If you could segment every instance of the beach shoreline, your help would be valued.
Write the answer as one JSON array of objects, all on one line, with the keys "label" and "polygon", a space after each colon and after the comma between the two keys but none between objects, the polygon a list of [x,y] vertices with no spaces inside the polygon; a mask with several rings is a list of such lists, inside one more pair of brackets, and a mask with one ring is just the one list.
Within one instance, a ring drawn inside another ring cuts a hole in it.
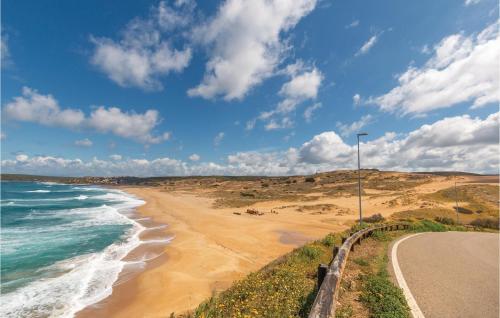
[{"label": "beach shoreline", "polygon": [[[149,218],[157,225],[166,225],[164,235],[172,236],[174,240],[163,246],[163,255],[146,264],[145,268],[124,279],[126,273],[122,273],[114,286],[111,296],[80,311],[75,317],[164,317],[174,313],[179,314],[195,308],[214,293],[228,288],[234,281],[242,278],[249,273],[257,270],[278,257],[309,241],[322,237],[328,233],[347,228],[343,222],[329,222],[316,217],[304,221],[302,216],[284,218],[276,215],[257,216],[233,214],[235,209],[216,209],[212,207],[213,200],[195,194],[172,192],[167,192],[155,187],[130,187],[126,186],[117,188],[147,202],[135,209],[141,218]],[[147,250],[153,247],[142,246]]]},{"label": "beach shoreline", "polygon": [[[161,253],[161,257],[149,262],[143,270],[135,273],[123,281],[119,279],[108,298],[79,312],[77,317],[166,317],[172,313],[181,314],[193,309],[216,293],[226,289],[236,281],[261,268],[277,258],[308,242],[322,238],[329,233],[342,231],[350,227],[357,220],[358,197],[353,195],[337,196],[321,195],[314,191],[302,197],[301,201],[285,198],[263,200],[240,206],[218,204],[221,193],[214,195],[205,188],[195,185],[178,187],[156,186],[120,186],[116,188],[147,202],[136,209],[139,218],[149,218],[154,224],[167,226],[158,235],[165,237],[173,237],[172,241],[160,247],[148,244],[141,245],[142,252]],[[452,187],[455,181],[445,177],[439,177],[429,182],[421,183],[413,187],[412,194],[416,199],[409,202],[398,202],[402,198],[400,193],[389,190],[366,189],[363,205],[365,217],[379,212],[386,218],[397,212],[422,208],[418,195],[424,195]],[[443,207],[451,206],[451,202],[442,202]],[[325,206],[334,209],[322,211]],[[471,181],[470,177],[459,181]],[[308,196],[313,196],[315,200],[308,200]],[[148,239],[156,239],[153,234]]]}]

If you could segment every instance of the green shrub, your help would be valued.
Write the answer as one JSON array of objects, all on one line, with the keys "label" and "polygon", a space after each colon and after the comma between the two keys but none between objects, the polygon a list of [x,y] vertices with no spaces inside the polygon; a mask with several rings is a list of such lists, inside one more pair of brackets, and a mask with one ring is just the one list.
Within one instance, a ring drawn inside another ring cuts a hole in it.
[{"label": "green shrub", "polygon": [[494,229],[499,229],[499,221],[498,219],[488,218],[480,218],[482,219],[477,219],[471,222],[470,224],[474,226],[479,227]]},{"label": "green shrub", "polygon": [[369,217],[364,217],[363,220],[364,222],[373,223],[381,222],[385,221],[385,218],[379,213],[377,214],[375,214]]},{"label": "green shrub", "polygon": [[353,314],[353,310],[351,305],[349,305],[344,307],[342,306],[336,311],[335,318],[350,318]]},{"label": "green shrub", "polygon": [[392,284],[385,273],[379,273],[378,275],[370,274],[363,279],[363,290],[360,299],[369,309],[371,313],[371,317],[378,318],[410,318],[409,309],[405,299],[402,290]]},{"label": "green shrub", "polygon": [[328,247],[330,247],[334,245],[335,243],[335,236],[332,234],[328,234],[328,235],[324,237],[321,241],[322,244]]},{"label": "green shrub", "polygon": [[421,220],[410,225],[410,230],[416,232],[442,232],[447,231],[447,229],[445,225],[429,220]]},{"label": "green shrub", "polygon": [[357,259],[353,259],[353,262],[361,266],[367,266],[369,265],[368,261],[362,258],[355,258]]},{"label": "green shrub", "polygon": [[387,234],[387,233],[380,230],[373,231],[371,237],[378,241],[389,241],[393,239]]},{"label": "green shrub", "polygon": [[313,260],[318,258],[320,256],[321,252],[316,246],[312,246],[306,245],[300,249],[299,254],[300,256],[305,258],[309,260]]},{"label": "green shrub", "polygon": [[455,223],[455,222],[452,218],[446,217],[439,217],[439,216],[434,219],[434,220],[442,224],[449,225],[454,225]]},{"label": "green shrub", "polygon": [[[458,207],[458,212],[464,214],[473,214],[473,211],[469,209],[462,207]],[[455,206],[454,210],[457,211],[457,209]]]},{"label": "green shrub", "polygon": [[305,180],[305,182],[310,182],[314,183],[315,182],[315,178],[313,177],[306,177]]}]

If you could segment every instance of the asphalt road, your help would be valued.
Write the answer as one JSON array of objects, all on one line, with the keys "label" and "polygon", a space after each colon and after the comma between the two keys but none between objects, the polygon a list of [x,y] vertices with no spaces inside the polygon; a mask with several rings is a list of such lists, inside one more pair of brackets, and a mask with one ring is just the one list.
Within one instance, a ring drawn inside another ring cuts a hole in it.
[{"label": "asphalt road", "polygon": [[490,233],[460,232],[444,232],[442,233],[425,233],[408,238],[399,244],[396,255],[401,272],[412,295],[421,311],[426,318],[476,318],[499,318],[499,235]]}]

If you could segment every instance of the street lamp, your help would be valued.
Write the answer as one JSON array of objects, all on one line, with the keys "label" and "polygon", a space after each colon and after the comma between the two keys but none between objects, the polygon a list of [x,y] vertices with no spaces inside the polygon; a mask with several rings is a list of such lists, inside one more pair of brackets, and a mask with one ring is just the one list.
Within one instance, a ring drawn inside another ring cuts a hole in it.
[{"label": "street lamp", "polygon": [[362,225],[362,210],[361,195],[362,197],[361,188],[361,180],[360,161],[360,153],[359,142],[360,136],[367,136],[368,134],[364,132],[362,133],[358,133],[357,136],[358,156],[358,188],[359,208],[359,224]]}]

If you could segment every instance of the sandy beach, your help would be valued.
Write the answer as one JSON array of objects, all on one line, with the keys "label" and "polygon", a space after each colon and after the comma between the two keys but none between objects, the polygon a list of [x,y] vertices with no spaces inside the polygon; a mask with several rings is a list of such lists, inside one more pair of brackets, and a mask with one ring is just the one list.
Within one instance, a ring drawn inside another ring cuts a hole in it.
[{"label": "sandy beach", "polygon": [[131,279],[115,286],[111,297],[80,312],[78,317],[166,317],[172,312],[179,313],[192,309],[216,291],[227,288],[231,283],[247,274],[260,268],[272,260],[309,241],[322,237],[328,233],[346,228],[342,221],[328,220],[327,216],[306,217],[296,213],[285,216],[281,214],[267,214],[263,216],[237,215],[232,212],[244,209],[213,209],[211,199],[186,194],[165,192],[158,188],[127,188],[122,189],[143,199],[148,203],[138,208],[138,212],[145,217],[150,217],[157,223],[167,224],[166,233],[175,237],[172,242],[164,247],[165,255],[148,264],[148,268]]},{"label": "sandy beach", "polygon": [[[357,196],[345,195],[340,197],[322,195],[313,188],[300,202],[280,199],[263,200],[252,204],[250,208],[264,212],[261,216],[245,213],[248,207],[216,207],[216,199],[200,188],[178,188],[174,190],[158,186],[136,187],[128,186],[121,189],[146,201],[145,205],[138,207],[140,218],[150,218],[154,224],[168,225],[163,229],[143,233],[143,240],[173,237],[169,244],[143,244],[127,258],[150,253],[162,255],[148,263],[146,268],[140,271],[124,271],[113,289],[113,294],[106,299],[81,311],[76,317],[167,317],[173,312],[179,314],[193,309],[216,292],[226,289],[235,281],[260,268],[276,258],[309,241],[324,237],[328,233],[347,229],[357,217]],[[417,200],[401,204],[401,191],[367,189],[363,203],[365,216],[380,212],[386,217],[396,212],[409,209],[418,209],[421,203]],[[429,193],[451,187],[455,182],[443,176],[415,187],[406,196]],[[442,202],[443,207],[453,204]],[[461,178],[462,183],[470,178]],[[314,200],[306,200],[310,195]],[[324,206],[331,210],[323,211]]]}]

